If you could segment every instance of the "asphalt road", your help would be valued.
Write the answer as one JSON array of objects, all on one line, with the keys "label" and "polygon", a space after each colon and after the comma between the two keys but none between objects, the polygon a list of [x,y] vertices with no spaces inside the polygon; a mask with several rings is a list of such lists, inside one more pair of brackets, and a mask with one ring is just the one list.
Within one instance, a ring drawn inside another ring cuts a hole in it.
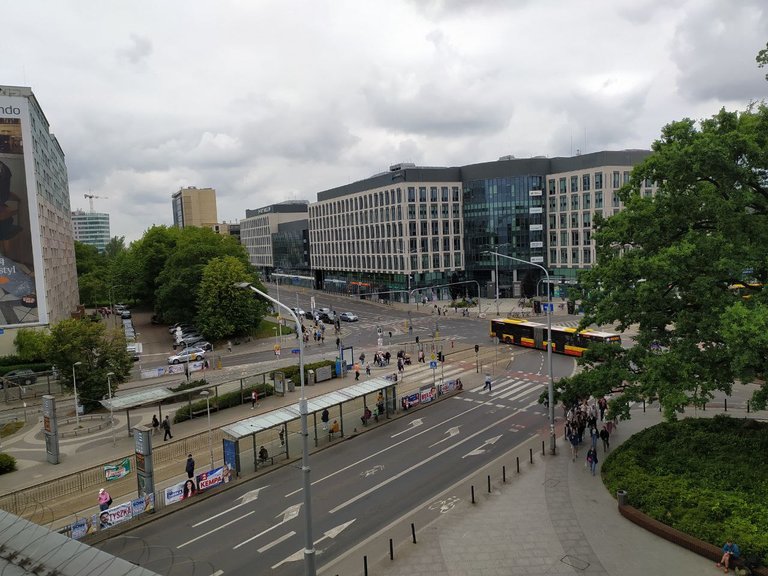
[{"label": "asphalt road", "polygon": [[[312,456],[312,499],[313,533],[319,568],[398,518],[422,506],[429,511],[434,496],[547,427],[547,417],[536,399],[546,384],[545,376],[519,373],[514,362],[510,369],[498,372],[492,393],[477,387],[371,429]],[[164,574],[241,574],[248,572],[286,575],[303,573],[304,517],[301,470],[293,466],[286,466],[190,506],[102,544],[103,549]],[[536,362],[540,352],[521,354]]]}]

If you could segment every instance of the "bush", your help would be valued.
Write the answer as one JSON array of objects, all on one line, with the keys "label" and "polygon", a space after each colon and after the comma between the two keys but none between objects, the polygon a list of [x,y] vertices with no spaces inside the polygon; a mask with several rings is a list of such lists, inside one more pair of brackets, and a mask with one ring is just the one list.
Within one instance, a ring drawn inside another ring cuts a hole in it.
[{"label": "bush", "polygon": [[[243,405],[244,401],[244,397],[249,398],[253,390],[257,391],[259,398],[263,398],[274,394],[274,388],[268,384],[259,384],[255,386],[244,388],[242,392],[242,397],[239,390],[219,395],[218,397],[210,396],[211,411],[223,410],[230,407]],[[173,421],[176,424],[190,419],[190,405],[188,404],[179,408],[176,412]],[[204,398],[203,400],[197,400],[191,404],[191,412],[193,413],[207,410],[207,403]]]},{"label": "bush", "polygon": [[0,453],[0,474],[3,474],[15,471],[17,469],[16,464],[15,458],[9,455],[4,453]]},{"label": "bush", "polygon": [[[319,362],[304,365],[305,375],[305,382],[308,382],[308,371],[313,370],[315,371],[319,368],[326,366],[331,366],[332,370],[332,377],[337,377],[336,370],[336,362],[328,360],[324,360]],[[283,373],[286,379],[290,379],[298,386],[300,382],[299,373],[299,365],[289,366],[278,370]],[[274,371],[269,376],[271,380],[274,380],[274,373],[279,371]]]},{"label": "bush", "polygon": [[659,521],[719,547],[729,537],[739,544],[744,555],[758,554],[764,563],[768,561],[768,466],[761,456],[768,450],[768,424],[747,419],[741,420],[723,416],[710,419],[688,419],[660,424],[636,434],[605,459],[602,472],[604,481],[612,493],[619,489],[627,490],[633,506]]}]

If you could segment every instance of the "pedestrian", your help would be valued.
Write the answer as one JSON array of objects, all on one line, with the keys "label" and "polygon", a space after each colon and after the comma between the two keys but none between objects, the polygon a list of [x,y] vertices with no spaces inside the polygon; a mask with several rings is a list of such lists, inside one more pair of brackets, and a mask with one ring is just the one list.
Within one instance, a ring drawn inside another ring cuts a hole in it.
[{"label": "pedestrian", "polygon": [[605,412],[607,407],[607,401],[604,396],[597,400],[597,402],[599,413],[601,423],[604,419]]},{"label": "pedestrian", "polygon": [[402,359],[403,358],[398,358],[397,365],[399,374],[404,372],[404,363]]},{"label": "pedestrian", "polygon": [[171,425],[168,414],[167,414],[162,423],[162,426],[164,430],[164,440],[165,442],[168,438],[172,439],[173,437],[171,433]]},{"label": "pedestrian", "polygon": [[578,433],[574,430],[570,428],[570,433],[568,436],[571,445],[572,453],[572,460],[574,463],[578,455],[578,450],[579,440]]},{"label": "pedestrian", "polygon": [[597,443],[598,438],[600,437],[596,425],[592,425],[589,429],[590,436],[591,442],[591,447],[592,449],[596,449]]},{"label": "pedestrian", "polygon": [[329,435],[331,439],[333,438],[333,434],[338,433],[340,432],[340,428],[339,424],[337,420],[336,421],[335,419],[330,428]]},{"label": "pedestrian", "polygon": [[195,462],[191,454],[189,454],[186,463],[185,470],[189,479],[194,478]]},{"label": "pedestrian", "polygon": [[232,353],[232,343],[231,341],[227,341],[227,346],[228,352]]},{"label": "pedestrian", "polygon": [[370,363],[369,361],[366,365],[365,372],[366,370],[366,375],[369,376],[371,375],[371,368]]},{"label": "pedestrian", "polygon": [[490,391],[491,391],[492,385],[491,375],[488,373],[486,373],[485,378],[485,383],[483,389],[484,391],[486,388]]},{"label": "pedestrian", "polygon": [[728,573],[729,568],[734,568],[735,561],[740,555],[740,550],[738,545],[734,543],[729,538],[726,542],[722,549],[723,554],[720,561],[715,566],[719,568],[723,568],[724,573]]},{"label": "pedestrian", "polygon": [[110,507],[112,503],[112,499],[109,493],[102,487],[99,491],[98,502],[100,511],[105,511]]},{"label": "pedestrian", "polygon": [[360,365],[359,363],[355,363],[353,367],[355,375],[355,381],[357,381],[359,380],[360,372]]},{"label": "pedestrian", "polygon": [[595,473],[598,462],[597,450],[593,447],[587,451],[586,461],[588,466],[591,470],[592,475],[595,476]]},{"label": "pedestrian", "polygon": [[323,430],[327,430],[328,428],[329,416],[329,412],[327,408],[325,408],[322,413],[321,416],[322,426]]},{"label": "pedestrian", "polygon": [[251,393],[251,401],[252,405],[251,408],[252,410],[256,407],[258,399],[258,393],[256,389],[253,389]]},{"label": "pedestrian", "polygon": [[600,437],[602,441],[604,449],[604,453],[608,451],[609,449],[609,442],[610,434],[607,429],[607,428],[604,424],[600,433]]},{"label": "pedestrian", "polygon": [[159,428],[160,423],[156,415],[153,414],[152,419],[152,424],[151,422],[152,428],[152,436],[156,435],[157,431]]}]

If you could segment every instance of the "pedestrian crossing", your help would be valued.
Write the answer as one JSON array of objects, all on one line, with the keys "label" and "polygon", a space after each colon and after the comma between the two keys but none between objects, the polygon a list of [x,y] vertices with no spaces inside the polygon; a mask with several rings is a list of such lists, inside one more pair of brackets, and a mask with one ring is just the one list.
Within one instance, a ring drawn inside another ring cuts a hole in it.
[{"label": "pedestrian crossing", "polygon": [[547,384],[543,381],[517,375],[504,377],[492,383],[491,390],[486,389],[484,385],[479,385],[471,389],[461,399],[465,401],[493,405],[498,408],[520,408],[519,404],[526,402],[528,406],[536,404],[539,396]]}]

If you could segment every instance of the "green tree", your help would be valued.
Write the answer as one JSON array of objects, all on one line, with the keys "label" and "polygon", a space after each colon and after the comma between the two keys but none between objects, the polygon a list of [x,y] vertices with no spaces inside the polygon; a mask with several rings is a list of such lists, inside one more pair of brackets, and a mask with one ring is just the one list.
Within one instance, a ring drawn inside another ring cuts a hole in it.
[{"label": "green tree", "polygon": [[45,360],[48,347],[49,335],[47,331],[41,329],[21,328],[15,333],[14,342],[18,356],[25,361],[36,361]]},{"label": "green tree", "polygon": [[[155,294],[157,287],[157,280],[164,268],[169,257],[174,253],[181,231],[177,228],[162,226],[154,226],[146,231],[142,238],[131,245],[130,250],[134,263],[133,269],[136,275],[133,279],[132,286],[136,299],[150,306],[155,307]],[[122,285],[126,282],[118,282]]]},{"label": "green tree", "polygon": [[125,243],[125,236],[116,237],[116,236],[111,238],[109,242],[105,246],[104,253],[107,259],[111,260],[127,250]]},{"label": "green tree", "polygon": [[[768,342],[747,340],[753,331],[744,327],[768,325],[767,311],[768,293],[762,289],[768,278],[768,261],[765,250],[768,240],[768,107],[762,103],[743,112],[722,112],[699,123],[687,119],[667,125],[653,147],[653,154],[633,170],[630,184],[619,192],[626,209],[607,219],[596,219],[597,266],[581,275],[578,294],[587,310],[582,324],[617,324],[620,330],[636,325],[638,332],[630,349],[602,348],[586,355],[582,374],[559,382],[565,397],[603,394],[608,390],[622,391],[613,408],[627,413],[629,401],[641,398],[660,398],[667,418],[671,418],[688,403],[704,404],[716,390],[730,393],[734,381],[766,373]],[[746,279],[756,283],[750,298],[730,287]],[[646,182],[658,182],[658,193],[651,198],[642,195]],[[732,329],[738,321],[742,329]],[[763,392],[754,399],[766,398]]]},{"label": "green tree", "polygon": [[78,276],[93,272],[103,267],[106,263],[104,256],[100,254],[96,247],[75,241],[75,255],[77,272]]},{"label": "green tree", "polygon": [[82,363],[75,367],[77,379],[78,395],[80,402],[87,411],[99,406],[99,401],[108,394],[107,373],[113,372],[111,379],[113,394],[120,384],[128,378],[132,365],[132,360],[126,350],[126,342],[122,333],[116,330],[107,330],[103,323],[92,322],[86,319],[66,319],[51,327],[45,354],[46,359],[58,368],[65,386],[72,390],[72,367],[78,362]]},{"label": "green tree", "polygon": [[258,326],[266,312],[266,304],[255,298],[252,291],[236,287],[235,283],[244,282],[253,283],[258,289],[263,289],[250,265],[243,263],[241,259],[231,256],[211,259],[203,270],[197,297],[199,308],[197,324],[208,339],[216,340],[231,336],[245,335],[250,333]]},{"label": "green tree", "polygon": [[[768,66],[768,42],[765,49],[760,50],[756,58],[757,63],[759,68],[764,68],[762,67]],[[768,80],[768,74],[766,74],[766,80]]]}]

